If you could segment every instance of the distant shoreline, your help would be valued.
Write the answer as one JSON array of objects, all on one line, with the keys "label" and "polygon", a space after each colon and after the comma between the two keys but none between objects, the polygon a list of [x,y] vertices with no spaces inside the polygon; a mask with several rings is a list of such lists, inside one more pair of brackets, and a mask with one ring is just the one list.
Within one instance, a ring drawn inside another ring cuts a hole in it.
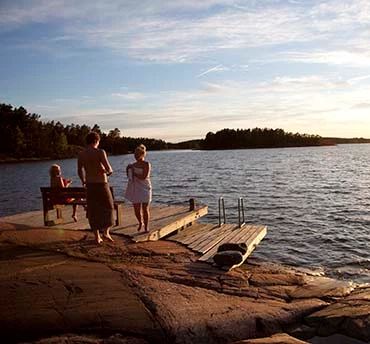
[{"label": "distant shoreline", "polygon": [[[243,149],[247,150],[254,149],[263,149],[286,148],[295,148],[314,147],[335,146],[339,144],[370,144],[370,139],[365,141],[357,142],[352,142],[347,141],[341,142],[328,142],[318,145],[296,146],[287,146],[265,147],[261,147],[233,148],[229,148],[221,149],[223,148],[211,149],[192,149],[195,150],[202,150],[206,151],[215,150],[234,150]],[[11,157],[4,157],[0,158],[0,164],[22,163],[46,161],[57,160],[74,159],[78,157],[76,156],[72,157],[68,157],[50,158],[19,158],[19,159]],[[175,149],[162,149],[160,150],[151,150],[154,151],[171,151]],[[131,152],[124,154],[118,154],[123,155],[130,154]],[[110,156],[114,156],[113,154],[107,154]],[[348,140],[346,139],[339,139],[342,140]],[[347,139],[350,140],[352,139]]]}]

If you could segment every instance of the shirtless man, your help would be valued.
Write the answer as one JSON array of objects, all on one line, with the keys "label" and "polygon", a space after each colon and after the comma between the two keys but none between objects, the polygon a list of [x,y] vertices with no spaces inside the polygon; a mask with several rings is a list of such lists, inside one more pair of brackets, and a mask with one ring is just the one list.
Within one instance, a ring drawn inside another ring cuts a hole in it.
[{"label": "shirtless man", "polygon": [[87,208],[89,224],[94,233],[96,242],[99,244],[103,241],[99,231],[103,229],[103,237],[113,242],[109,232],[114,223],[114,207],[113,198],[110,189],[107,176],[113,172],[112,168],[108,161],[107,156],[104,150],[98,148],[100,140],[99,134],[95,132],[90,132],[86,138],[87,148],[78,154],[78,175],[81,180],[82,184],[87,190]]}]

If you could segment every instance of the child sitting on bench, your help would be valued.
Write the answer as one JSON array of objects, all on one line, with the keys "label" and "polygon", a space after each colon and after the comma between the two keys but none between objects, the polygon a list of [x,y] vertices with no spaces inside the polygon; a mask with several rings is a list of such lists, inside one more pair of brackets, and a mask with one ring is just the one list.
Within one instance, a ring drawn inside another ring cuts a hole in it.
[{"label": "child sitting on bench", "polygon": [[[72,182],[72,180],[70,179],[66,179],[62,178],[61,173],[61,169],[59,165],[58,164],[54,164],[50,167],[49,171],[50,177],[50,187],[53,188],[65,188],[70,186]],[[75,200],[72,198],[54,198],[50,201],[54,204],[65,203],[71,203]],[[73,212],[72,217],[75,223],[76,221],[77,223],[77,204],[73,204]]]}]

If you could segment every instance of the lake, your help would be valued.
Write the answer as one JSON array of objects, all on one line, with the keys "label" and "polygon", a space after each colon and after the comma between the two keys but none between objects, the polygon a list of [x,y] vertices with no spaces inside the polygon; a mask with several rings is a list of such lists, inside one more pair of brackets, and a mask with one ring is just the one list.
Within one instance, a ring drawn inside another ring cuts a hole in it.
[{"label": "lake", "polygon": [[[227,222],[238,223],[238,198],[243,197],[246,223],[268,225],[268,234],[251,256],[260,259],[317,270],[333,277],[353,280],[359,282],[370,282],[370,144],[353,144],[323,147],[206,151],[193,151],[189,150],[148,152],[147,158],[152,165],[153,204],[187,204],[190,197],[209,206],[209,214],[201,221],[218,223],[218,198],[224,197]],[[0,216],[41,209],[41,199],[39,187],[49,185],[48,169],[52,163],[61,164],[63,177],[73,178],[75,186],[81,186],[76,171],[77,163],[76,158],[58,161],[49,161],[0,165]],[[114,187],[116,198],[122,198],[126,183],[125,168],[133,159],[133,155],[108,157],[114,170],[109,183]]]}]

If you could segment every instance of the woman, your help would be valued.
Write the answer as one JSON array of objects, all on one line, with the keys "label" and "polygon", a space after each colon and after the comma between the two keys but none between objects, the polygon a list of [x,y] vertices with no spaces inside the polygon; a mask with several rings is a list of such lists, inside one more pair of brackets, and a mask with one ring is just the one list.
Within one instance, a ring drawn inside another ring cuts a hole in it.
[{"label": "woman", "polygon": [[146,147],[142,144],[135,148],[134,154],[136,162],[127,166],[126,171],[128,179],[128,183],[125,195],[126,198],[133,204],[135,215],[139,223],[137,231],[140,231],[144,222],[145,233],[149,231],[149,220],[150,216],[149,207],[152,197],[152,188],[150,179],[151,165],[148,161],[145,161],[146,153]]},{"label": "woman", "polygon": [[78,154],[78,174],[81,180],[83,186],[86,186],[87,192],[87,208],[89,224],[94,233],[96,241],[99,245],[103,241],[99,231],[103,230],[103,237],[113,242],[113,240],[109,233],[110,229],[114,224],[114,204],[108,181],[107,175],[112,174],[113,170],[108,161],[106,153],[104,150],[98,148],[100,140],[99,134],[95,132],[90,132],[86,138],[87,148]]},{"label": "woman", "polygon": [[[50,167],[49,171],[50,179],[50,187],[53,188],[64,188],[69,187],[71,183],[72,185],[72,180],[70,179],[66,179],[62,178],[61,173],[61,168],[58,164],[54,164]],[[58,204],[58,202],[67,203],[71,203],[75,200],[72,198],[65,199],[61,200],[60,198],[54,198],[50,200],[54,204]],[[77,223],[77,204],[73,204],[73,212],[72,217],[75,223],[76,221]]]}]

